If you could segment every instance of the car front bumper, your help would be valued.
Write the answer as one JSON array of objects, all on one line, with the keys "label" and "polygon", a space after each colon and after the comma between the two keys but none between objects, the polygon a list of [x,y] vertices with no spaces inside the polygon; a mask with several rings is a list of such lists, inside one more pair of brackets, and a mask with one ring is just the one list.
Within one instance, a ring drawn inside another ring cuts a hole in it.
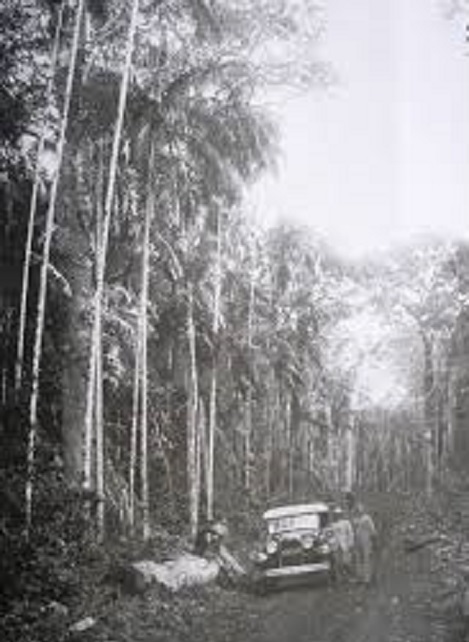
[{"label": "car front bumper", "polygon": [[328,560],[323,562],[319,562],[290,566],[285,566],[266,569],[262,572],[265,578],[292,577],[300,576],[314,573],[327,572],[331,571],[331,564]]}]

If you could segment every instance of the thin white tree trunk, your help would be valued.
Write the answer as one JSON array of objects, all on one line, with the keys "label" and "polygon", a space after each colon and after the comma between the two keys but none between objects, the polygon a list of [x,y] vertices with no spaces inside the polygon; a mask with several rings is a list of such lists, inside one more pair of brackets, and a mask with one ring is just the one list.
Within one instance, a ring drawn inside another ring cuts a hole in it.
[{"label": "thin white tree trunk", "polygon": [[148,344],[148,303],[150,248],[150,234],[151,222],[154,211],[154,188],[152,179],[154,158],[154,148],[152,143],[149,162],[148,192],[144,225],[143,251],[142,262],[142,282],[140,308],[141,334],[141,456],[140,464],[141,482],[142,517],[143,539],[148,540],[150,535],[149,489],[148,478]]},{"label": "thin white tree trunk", "polygon": [[454,456],[454,426],[455,396],[454,376],[451,368],[448,373],[447,388],[447,417],[446,415],[447,426],[446,457],[450,459]]},{"label": "thin white tree trunk", "polygon": [[214,454],[215,440],[217,405],[217,367],[214,359],[212,366],[210,390],[209,421],[207,447],[206,485],[207,501],[207,519],[212,521],[214,512]]},{"label": "thin white tree trunk", "polygon": [[425,480],[425,489],[428,496],[431,496],[433,493],[434,471],[434,450],[432,442],[433,437],[429,430],[425,434],[425,465],[426,469]]},{"label": "thin white tree trunk", "polygon": [[222,243],[221,212],[217,210],[217,242],[216,261],[214,283],[214,298],[213,311],[212,332],[214,348],[212,364],[209,417],[208,444],[207,471],[206,481],[207,499],[207,516],[208,520],[213,519],[214,497],[214,466],[215,440],[217,417],[217,358],[221,293],[222,277],[222,268],[221,264],[222,254]]},{"label": "thin white tree trunk", "polygon": [[346,452],[345,488],[350,491],[354,488],[355,470],[355,439],[353,422],[353,418],[350,418],[350,422],[346,429],[346,442],[345,446]]},{"label": "thin white tree trunk", "polygon": [[[31,196],[25,249],[23,265],[20,309],[15,374],[15,389],[17,394],[21,387],[23,367],[28,295],[29,291],[29,280],[33,240],[37,206],[37,200],[40,182],[40,161],[44,151],[46,134],[47,116],[43,123],[37,152],[33,187]],[[51,101],[57,64],[63,19],[63,4],[60,5],[51,58],[50,73],[46,90],[46,104],[48,109]]]},{"label": "thin white tree trunk", "polygon": [[[92,338],[91,349],[89,363],[87,393],[85,419],[85,430],[83,444],[83,488],[88,491],[91,490],[92,480],[92,454],[93,432],[93,415],[95,407],[96,378],[97,355],[99,344],[98,335],[101,325],[99,321],[95,320]],[[97,293],[95,293],[95,301],[94,305],[96,310],[97,305],[96,301]]]},{"label": "thin white tree trunk", "polygon": [[83,483],[85,489],[91,489],[91,451],[93,428],[93,408],[94,396],[92,392],[95,386],[97,351],[99,343],[99,335],[101,328],[101,323],[104,289],[105,272],[111,217],[113,205],[119,151],[122,133],[124,116],[127,99],[129,81],[137,23],[139,4],[139,0],[133,0],[132,10],[127,40],[125,62],[121,82],[117,115],[112,147],[108,182],[105,201],[101,246],[97,250],[97,281],[94,302],[94,313],[91,345],[87,403],[87,407],[85,419],[84,455],[83,459],[84,477]]},{"label": "thin white tree trunk", "polygon": [[[245,441],[245,472],[244,476],[245,484],[245,488],[248,492],[251,487],[251,446],[252,424],[252,384],[249,380],[246,404]],[[250,282],[250,289],[248,309],[247,345],[248,351],[248,360],[251,371],[254,371],[252,344],[253,327],[255,296],[255,283],[253,265]]]},{"label": "thin white tree trunk", "polygon": [[245,423],[244,466],[244,485],[246,491],[250,491],[251,487],[251,447],[252,425],[252,387],[250,382],[249,384],[246,401],[245,416]]},{"label": "thin white tree trunk", "polygon": [[[270,497],[272,484],[272,466],[273,458],[274,436],[274,423],[277,419],[275,415],[275,373],[272,364],[268,363],[268,368],[267,379],[268,383],[267,388],[267,427],[267,440],[265,458],[265,489],[267,501]],[[272,309],[273,301],[273,289],[271,284],[269,288],[269,308]],[[266,346],[267,350],[267,355],[269,355],[271,350],[271,342],[268,337]]]},{"label": "thin white tree trunk", "polygon": [[[96,415],[95,419],[96,425],[96,491],[98,503],[97,506],[97,527],[98,541],[103,542],[105,533],[104,516],[104,426],[103,391],[103,360],[102,327],[100,327],[97,336],[95,375]],[[101,246],[103,216],[102,207],[104,188],[104,150],[102,144],[99,149],[99,165],[97,187],[96,220],[96,249]]]},{"label": "thin white tree trunk", "polygon": [[273,471],[275,442],[275,427],[280,420],[280,409],[278,388],[274,369],[270,365],[270,370],[267,376],[269,381],[268,390],[268,428],[266,456],[266,494],[268,500],[272,491],[274,479]]},{"label": "thin white tree trunk", "polygon": [[137,457],[138,429],[140,410],[140,374],[141,364],[141,335],[140,328],[137,329],[137,337],[135,351],[135,364],[133,388],[132,417],[130,446],[129,467],[129,491],[130,495],[129,502],[129,519],[131,535],[135,535],[135,484]]},{"label": "thin white tree trunk", "polygon": [[292,403],[288,392],[287,391],[288,398],[286,402],[285,415],[286,428],[288,443],[287,475],[288,491],[288,496],[292,499],[294,490],[293,469],[295,450],[295,436],[293,433],[292,410]]},{"label": "thin white tree trunk", "polygon": [[189,386],[187,417],[187,468],[189,505],[190,535],[194,541],[198,530],[199,504],[199,466],[198,462],[199,458],[198,449],[199,440],[198,429],[198,382],[196,352],[196,340],[194,319],[193,312],[194,303],[193,298],[193,285],[189,283],[188,288],[187,333],[189,352],[189,377],[188,388]]},{"label": "thin white tree trunk", "polygon": [[336,462],[335,451],[334,429],[331,404],[326,401],[324,405],[324,409],[326,424],[327,462],[327,474],[328,486],[334,490],[339,490],[340,482],[338,478],[338,467]]},{"label": "thin white tree trunk", "polygon": [[69,68],[67,76],[63,110],[57,152],[57,169],[52,183],[49,204],[46,219],[46,224],[40,276],[35,337],[33,357],[31,393],[29,411],[29,430],[27,452],[27,473],[25,497],[26,507],[26,532],[29,533],[32,515],[32,503],[33,481],[37,432],[37,414],[39,391],[39,378],[43,339],[47,293],[47,278],[50,259],[50,251],[55,218],[55,213],[63,154],[65,144],[78,49],[85,2],[83,0],[79,0],[75,18],[75,23]]},{"label": "thin white tree trunk", "polygon": [[98,541],[102,542],[104,538],[104,441],[103,410],[103,373],[102,362],[103,358],[102,343],[102,335],[99,331],[96,355],[96,488],[97,502],[97,527]]},{"label": "thin white tree trunk", "polygon": [[[136,333],[134,377],[133,384],[132,415],[132,419],[130,441],[129,468],[129,523],[131,535],[135,536],[135,485],[137,458],[138,431],[140,412],[140,381],[141,359],[141,322],[139,316],[139,321]],[[137,218],[137,209],[136,198],[134,194],[132,205],[135,218]]]}]

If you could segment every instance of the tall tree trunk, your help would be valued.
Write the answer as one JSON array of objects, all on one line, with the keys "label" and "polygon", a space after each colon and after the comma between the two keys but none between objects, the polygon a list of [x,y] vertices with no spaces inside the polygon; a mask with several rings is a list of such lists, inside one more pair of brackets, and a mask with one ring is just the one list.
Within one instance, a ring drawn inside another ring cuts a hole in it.
[{"label": "tall tree trunk", "polygon": [[286,392],[285,423],[287,442],[287,487],[288,497],[292,500],[294,489],[293,472],[293,468],[295,449],[295,440],[293,432],[292,411],[292,405],[290,393],[289,391]]},{"label": "tall tree trunk", "polygon": [[9,314],[6,310],[0,317],[0,334],[2,341],[0,348],[1,379],[0,392],[0,406],[4,409],[7,405],[7,395],[9,380],[8,366],[9,346],[9,339],[11,330],[9,320]]},{"label": "tall tree trunk", "polygon": [[133,390],[132,413],[132,418],[130,442],[129,467],[129,523],[131,535],[134,536],[135,532],[135,483],[137,460],[137,453],[138,431],[140,411],[140,381],[141,359],[141,334],[140,326],[137,330],[137,335],[135,349],[135,358]]},{"label": "tall tree trunk", "polygon": [[307,457],[307,449],[301,428],[300,405],[300,400],[294,392],[291,392],[289,396],[289,429],[290,437],[289,484],[290,496],[293,497],[296,491],[301,490],[301,479],[304,475],[295,474],[295,469],[300,463],[302,472],[308,465],[308,460],[304,458]]},{"label": "tall tree trunk", "polygon": [[[246,403],[245,414],[245,458],[244,467],[245,465],[244,482],[245,488],[248,492],[251,487],[251,447],[252,425],[252,383],[249,379]],[[251,271],[248,311],[247,336],[247,341],[248,359],[249,367],[252,373],[254,372],[253,354],[252,347],[253,326],[255,299],[255,288],[254,267],[252,264]]]},{"label": "tall tree trunk", "polygon": [[354,486],[355,470],[355,447],[354,422],[353,417],[350,417],[346,429],[345,438],[346,436],[345,445],[346,458],[345,473],[345,486],[348,491],[352,490]]},{"label": "tall tree trunk", "polygon": [[307,444],[308,444],[307,463],[307,492],[311,491],[313,479],[313,475],[315,468],[315,460],[314,439],[312,435],[309,434]]},{"label": "tall tree trunk", "polygon": [[333,417],[331,404],[326,401],[324,407],[326,427],[327,459],[327,476],[329,485],[332,489],[337,490],[340,484],[338,477],[338,468],[336,460]]},{"label": "tall tree trunk", "polygon": [[444,344],[441,339],[434,341],[435,346],[433,362],[434,363],[435,393],[435,429],[436,463],[438,474],[443,474],[446,462],[448,435],[447,409],[448,405],[448,384],[449,374],[447,366],[447,356]]},{"label": "tall tree trunk", "polygon": [[447,383],[447,412],[446,416],[447,426],[446,431],[447,435],[446,450],[446,454],[449,459],[453,458],[454,450],[454,415],[456,407],[455,382],[455,378],[452,367],[450,367],[448,372]]},{"label": "tall tree trunk", "polygon": [[[132,403],[132,417],[130,441],[129,464],[129,524],[131,536],[135,536],[135,506],[136,498],[135,485],[137,462],[138,431],[140,414],[140,382],[141,360],[141,345],[142,341],[141,324],[141,316],[139,316],[138,324],[136,332],[135,349],[135,358]],[[132,198],[131,205],[134,218],[136,221],[138,216],[137,195],[135,188],[132,192]]]},{"label": "tall tree trunk", "polygon": [[[86,491],[90,491],[92,486],[92,458],[93,436],[93,424],[96,420],[95,401],[97,356],[100,344],[100,340],[98,336],[101,328],[101,323],[96,317],[94,324],[91,344],[88,374],[88,381],[86,397],[85,427],[83,445],[83,487]],[[95,293],[95,315],[97,306],[96,301],[97,293]]]},{"label": "tall tree trunk", "polygon": [[187,334],[189,350],[189,380],[188,385],[189,391],[188,398],[187,421],[187,468],[189,509],[190,531],[190,535],[194,541],[198,530],[199,504],[199,457],[198,446],[199,442],[198,425],[198,382],[196,352],[196,337],[194,319],[193,285],[189,282],[188,287],[187,318]]},{"label": "tall tree trunk", "polygon": [[98,343],[96,353],[96,452],[96,483],[97,507],[97,527],[98,541],[103,542],[105,533],[104,528],[104,446],[103,403],[103,366],[102,333],[98,333]]},{"label": "tall tree trunk", "polygon": [[119,151],[122,133],[124,116],[127,99],[130,72],[132,61],[139,6],[139,0],[133,0],[131,18],[127,38],[126,57],[121,81],[118,108],[111,155],[108,182],[105,200],[104,215],[101,244],[97,251],[97,279],[94,303],[94,313],[90,357],[87,404],[87,408],[85,420],[84,477],[83,484],[85,489],[91,489],[92,478],[91,463],[91,451],[93,428],[93,410],[94,396],[92,392],[96,386],[96,366],[98,350],[100,339],[104,286],[105,272],[111,215],[112,213]]},{"label": "tall tree trunk", "polygon": [[72,93],[85,1],[79,0],[75,18],[75,23],[69,68],[67,77],[62,117],[57,152],[57,169],[52,183],[49,204],[46,219],[46,225],[40,275],[34,348],[33,356],[31,393],[29,409],[29,428],[27,452],[27,474],[25,494],[26,530],[29,534],[32,516],[32,504],[33,482],[37,433],[37,415],[39,392],[39,380],[42,351],[47,293],[47,278],[50,259],[50,253],[55,217],[55,211],[60,178],[62,161],[65,144]]},{"label": "tall tree trunk", "polygon": [[265,491],[266,499],[270,499],[271,489],[271,474],[273,455],[273,409],[272,404],[268,403],[266,407],[267,434],[265,442]]},{"label": "tall tree trunk", "polygon": [[432,495],[435,472],[436,432],[436,418],[434,393],[435,384],[433,354],[433,346],[431,338],[426,335],[424,331],[420,331],[423,344],[423,387],[425,432],[426,486],[426,491],[428,495]]},{"label": "tall tree trunk", "polygon": [[212,328],[213,344],[212,368],[211,377],[210,402],[209,417],[207,471],[206,479],[207,501],[207,517],[210,521],[213,517],[214,491],[214,461],[215,441],[217,418],[217,372],[219,329],[220,306],[222,277],[222,241],[221,212],[217,210],[217,240],[216,261],[214,281],[214,296]]},{"label": "tall tree trunk", "polygon": [[150,234],[151,222],[154,212],[154,191],[153,178],[154,147],[152,142],[150,153],[149,163],[148,190],[144,226],[142,265],[142,283],[140,307],[141,333],[141,453],[140,463],[141,485],[142,519],[143,539],[148,541],[150,534],[149,490],[148,477],[148,356],[148,303],[150,248]]},{"label": "tall tree trunk", "polygon": [[[265,484],[266,500],[270,498],[272,487],[273,449],[274,451],[274,427],[277,420],[275,413],[276,386],[275,371],[272,363],[268,362],[268,371],[266,375],[267,383],[266,391],[267,411],[267,435],[265,451]],[[269,289],[269,308],[273,313],[273,284],[271,281]],[[267,356],[271,354],[271,341],[268,337],[266,347]]]},{"label": "tall tree trunk", "polygon": [[214,499],[214,453],[217,412],[216,408],[217,400],[217,371],[216,358],[214,355],[212,366],[210,389],[209,420],[207,446],[206,486],[207,506],[207,520],[213,519]]},{"label": "tall tree trunk", "polygon": [[[27,232],[22,274],[22,283],[17,348],[15,375],[15,389],[17,394],[21,387],[24,355],[28,295],[29,291],[29,280],[35,222],[36,218],[37,202],[40,180],[40,163],[44,150],[47,127],[49,123],[46,117],[43,124],[37,151],[34,180],[30,203]],[[51,101],[60,44],[60,36],[62,28],[64,7],[62,2],[59,9],[57,23],[52,51],[49,77],[46,90],[46,108],[47,110]]]},{"label": "tall tree trunk", "polygon": [[[100,320],[100,327],[97,333],[96,362],[95,381],[96,385],[95,394],[96,403],[95,408],[96,415],[95,419],[96,431],[96,491],[98,504],[97,505],[97,527],[98,541],[103,542],[105,533],[104,528],[104,421],[103,396],[103,349],[101,319]],[[99,169],[97,185],[96,204],[96,248],[101,247],[102,235],[103,214],[102,209],[104,189],[104,150],[101,144],[99,151]]]},{"label": "tall tree trunk", "polygon": [[244,448],[244,488],[248,493],[251,489],[252,485],[251,474],[251,455],[252,447],[251,443],[252,429],[252,385],[249,383],[245,405],[245,422],[244,441],[245,439]]},{"label": "tall tree trunk", "polygon": [[203,454],[208,452],[207,439],[207,433],[208,429],[206,411],[203,396],[199,394],[199,399],[197,409],[197,424],[196,447],[196,473],[195,478],[197,481],[197,488],[199,520],[200,522],[200,515],[202,494],[203,482]]}]

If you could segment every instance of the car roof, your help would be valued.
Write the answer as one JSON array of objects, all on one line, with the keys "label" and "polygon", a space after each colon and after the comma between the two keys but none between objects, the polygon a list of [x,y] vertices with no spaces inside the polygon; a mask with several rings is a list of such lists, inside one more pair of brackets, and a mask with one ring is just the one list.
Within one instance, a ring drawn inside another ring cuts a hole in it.
[{"label": "car roof", "polygon": [[328,505],[322,502],[314,502],[314,503],[290,505],[273,508],[266,511],[263,515],[263,519],[270,520],[289,516],[316,513],[322,513],[330,511]]}]

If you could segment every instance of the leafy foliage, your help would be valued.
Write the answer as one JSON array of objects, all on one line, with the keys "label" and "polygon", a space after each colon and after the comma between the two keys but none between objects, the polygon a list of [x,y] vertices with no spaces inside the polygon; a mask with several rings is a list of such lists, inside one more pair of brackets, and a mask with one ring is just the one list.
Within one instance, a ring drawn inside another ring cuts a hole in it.
[{"label": "leafy foliage", "polygon": [[[467,365],[452,366],[450,348],[464,344],[467,332],[467,257],[462,249],[427,244],[360,269],[341,262],[306,231],[284,226],[262,232],[244,213],[244,191],[276,160],[276,127],[260,104],[260,92],[286,82],[293,91],[329,80],[328,69],[317,60],[314,47],[323,25],[315,3],[284,0],[254,2],[142,1],[121,144],[106,266],[102,337],[103,356],[105,495],[100,501],[71,488],[80,482],[92,314],[112,143],[128,17],[127,2],[91,2],[83,30],[54,231],[41,380],[40,426],[34,500],[35,527],[28,542],[22,534],[27,421],[22,414],[30,383],[27,378],[21,396],[14,389],[15,332],[34,143],[25,145],[45,120],[48,152],[40,159],[41,193],[33,245],[40,257],[50,180],[56,159],[56,105],[62,104],[73,10],[67,3],[59,61],[49,105],[43,103],[51,35],[57,19],[56,3],[48,2],[44,18],[39,3],[8,2],[0,11],[6,36],[0,48],[0,154],[7,171],[1,176],[0,255],[8,257],[9,285],[0,289],[2,351],[0,365],[2,403],[15,409],[1,429],[10,446],[1,468],[2,503],[8,508],[1,529],[4,598],[11,611],[5,620],[12,640],[28,613],[16,598],[21,593],[36,624],[48,603],[63,600],[71,604],[82,589],[78,569],[92,548],[94,512],[104,504],[108,541],[129,536],[131,426],[136,416],[134,388],[143,315],[148,329],[148,459],[152,530],[187,531],[188,493],[188,411],[196,404],[202,514],[206,511],[207,463],[207,427],[216,372],[215,511],[246,521],[267,502],[338,493],[346,485],[385,489],[395,484],[421,484],[426,461],[421,416],[409,402],[389,410],[369,398],[361,405],[356,403],[358,370],[370,360],[390,369],[410,361],[404,388],[408,398],[438,391],[438,403],[425,409],[436,436],[435,449],[442,462],[449,449],[449,427],[451,378],[444,371],[452,367],[458,395],[467,377]],[[150,278],[148,304],[141,306],[142,260],[146,249],[149,255]],[[368,322],[358,343],[350,330],[358,317],[368,319],[375,314],[377,333]],[[33,314],[28,315],[26,370],[30,370]],[[37,262],[33,262],[30,313],[37,297]],[[194,317],[195,360],[188,337],[188,321]],[[144,511],[142,492],[136,492],[137,524]],[[31,626],[25,634],[32,639],[48,635]],[[150,208],[150,235],[144,238],[144,219]],[[98,477],[93,439],[92,474]],[[144,460],[140,451],[135,461],[137,470]],[[197,378],[197,400],[190,381]]]}]

